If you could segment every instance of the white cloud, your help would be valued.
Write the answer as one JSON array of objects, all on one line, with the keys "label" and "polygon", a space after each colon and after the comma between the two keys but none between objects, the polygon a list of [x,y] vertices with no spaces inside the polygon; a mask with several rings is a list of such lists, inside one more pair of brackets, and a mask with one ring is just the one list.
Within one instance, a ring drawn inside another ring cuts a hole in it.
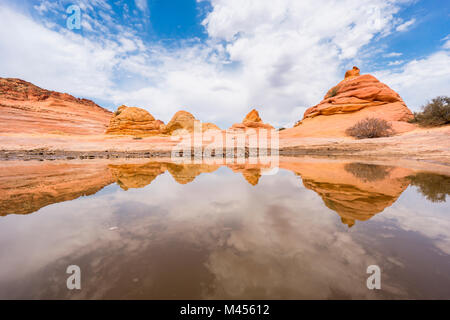
[{"label": "white cloud", "polygon": [[403,64],[405,62],[402,60],[395,60],[397,61],[392,61],[388,63],[388,66],[395,66]]},{"label": "white cloud", "polygon": [[0,10],[0,67],[2,76],[17,77],[30,81],[41,86],[65,92],[70,92],[74,94],[90,96],[96,96],[105,94],[108,88],[113,86],[112,77],[112,66],[116,63],[114,48],[101,45],[66,30],[59,32],[53,31],[20,14],[2,6]]},{"label": "white cloud", "polygon": [[147,0],[135,0],[135,3],[139,10],[143,11],[144,12],[148,9]]},{"label": "white cloud", "polygon": [[38,12],[40,15],[44,14],[49,11],[51,11],[56,12],[54,11],[58,8],[58,4],[53,2],[53,3],[49,1],[45,0],[38,5],[35,5],[34,7]]},{"label": "white cloud", "polygon": [[445,41],[443,46],[441,47],[444,49],[450,49],[450,35],[447,35],[446,37],[441,40],[444,41]]},{"label": "white cloud", "polygon": [[383,57],[390,58],[395,57],[399,57],[403,55],[404,54],[396,52],[392,52],[390,53],[384,54]]},{"label": "white cloud", "polygon": [[411,61],[402,66],[398,72],[394,72],[390,70],[380,71],[375,74],[380,80],[388,84],[401,95],[408,107],[415,111],[419,111],[421,106],[425,104],[428,100],[440,95],[449,95],[450,71],[450,51],[439,51],[423,59]]},{"label": "white cloud", "polygon": [[416,19],[414,18],[411,19],[403,23],[398,26],[397,25],[396,31],[401,32],[407,31],[416,21]]},{"label": "white cloud", "polygon": [[[342,79],[344,70],[361,61],[361,57],[373,40],[388,34],[395,28],[397,8],[394,1],[346,0],[339,1],[325,0],[306,1],[280,0],[275,7],[270,0],[247,1],[227,0],[211,0],[212,10],[203,22],[209,37],[204,43],[193,39],[171,49],[155,43],[146,43],[125,26],[116,25],[110,16],[111,23],[102,24],[94,9],[95,5],[99,5],[104,15],[110,13],[110,7],[87,1],[80,2],[90,14],[82,14],[83,37],[63,29],[49,29],[31,18],[5,7],[0,10],[0,75],[19,77],[46,88],[94,98],[116,105],[127,104],[146,108],[156,117],[166,121],[180,108],[186,109],[203,121],[214,121],[224,128],[240,120],[252,107],[256,107],[264,120],[278,126],[290,126],[303,115],[304,109],[319,102],[328,89]],[[136,1],[141,10],[147,2]]]}]

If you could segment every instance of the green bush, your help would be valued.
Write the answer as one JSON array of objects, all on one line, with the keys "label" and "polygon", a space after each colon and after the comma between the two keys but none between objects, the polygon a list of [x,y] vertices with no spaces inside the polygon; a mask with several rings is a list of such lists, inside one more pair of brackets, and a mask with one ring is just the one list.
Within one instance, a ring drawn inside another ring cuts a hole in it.
[{"label": "green bush", "polygon": [[358,122],[353,126],[347,129],[346,132],[347,135],[358,138],[358,139],[371,138],[386,137],[390,136],[394,134],[394,130],[389,122],[383,119],[375,118],[367,118]]},{"label": "green bush", "polygon": [[414,112],[414,118],[409,122],[413,123],[417,123],[421,126],[427,127],[440,126],[450,124],[450,97],[444,96],[440,96],[433,99],[429,103],[422,107],[422,112]]},{"label": "green bush", "polygon": [[340,87],[336,86],[331,89],[330,90],[327,95],[327,98],[330,98],[336,96],[339,90],[339,88]]}]

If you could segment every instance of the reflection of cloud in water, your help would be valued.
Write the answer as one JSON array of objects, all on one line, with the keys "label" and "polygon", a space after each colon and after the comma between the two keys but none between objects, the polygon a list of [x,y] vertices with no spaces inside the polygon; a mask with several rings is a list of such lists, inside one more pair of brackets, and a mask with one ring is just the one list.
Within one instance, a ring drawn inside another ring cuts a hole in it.
[{"label": "reflection of cloud in water", "polygon": [[[24,217],[10,215],[2,219],[0,226],[0,240],[5,245],[0,251],[0,297],[127,298],[350,298],[414,297],[420,290],[407,291],[408,286],[389,271],[413,267],[401,252],[394,256],[380,244],[380,231],[371,228],[382,224],[387,239],[396,240],[397,230],[408,230],[415,234],[415,240],[425,244],[430,254],[441,255],[447,253],[449,217],[439,213],[445,211],[445,203],[440,203],[436,213],[411,189],[395,204],[373,219],[374,224],[358,224],[350,230],[344,228],[324,203],[324,197],[344,204],[352,202],[350,195],[364,198],[371,194],[392,195],[393,203],[407,186],[406,176],[412,175],[410,170],[393,168],[381,179],[369,179],[356,176],[344,168],[345,164],[281,163],[279,167],[291,170],[302,176],[303,181],[313,181],[315,189],[304,189],[298,176],[282,170],[278,175],[259,178],[257,185],[250,184],[227,168],[203,171],[200,167],[176,168],[168,172],[178,177],[174,180],[167,174],[152,176],[161,170],[160,165],[146,165],[142,168],[134,167],[114,168],[113,177],[119,177],[127,193],[113,186],[110,192],[42,208],[38,214]],[[65,266],[78,263],[83,271],[83,290],[75,293],[65,289]],[[381,292],[368,291],[365,284],[369,264],[379,264],[384,272]],[[370,205],[352,199],[356,206]],[[192,181],[197,175],[193,182],[181,185],[174,181]],[[362,194],[347,190],[352,185]],[[409,196],[417,200],[422,207],[410,201]],[[230,168],[239,173],[246,168]],[[151,184],[140,188],[150,179]],[[109,231],[110,226],[118,227],[113,231]],[[212,173],[198,176],[202,172]],[[388,185],[379,186],[380,181]],[[429,208],[425,214],[422,208]]]}]

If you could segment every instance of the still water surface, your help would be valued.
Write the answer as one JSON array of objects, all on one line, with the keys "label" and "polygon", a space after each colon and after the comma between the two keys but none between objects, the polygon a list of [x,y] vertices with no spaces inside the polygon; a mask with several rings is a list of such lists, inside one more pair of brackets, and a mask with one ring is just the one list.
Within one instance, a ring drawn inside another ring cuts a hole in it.
[{"label": "still water surface", "polygon": [[[277,174],[255,165],[236,165],[224,166],[200,164],[183,165],[166,162],[144,161],[137,163],[110,163],[103,161],[57,162],[5,162],[0,164],[0,298],[63,299],[242,299],[311,299],[450,298],[450,177],[430,172],[422,172],[386,165],[332,161],[282,159]],[[66,286],[66,267],[77,264],[81,269],[81,290],[68,290]],[[369,290],[366,285],[368,265],[378,265],[381,270],[381,290]]]}]

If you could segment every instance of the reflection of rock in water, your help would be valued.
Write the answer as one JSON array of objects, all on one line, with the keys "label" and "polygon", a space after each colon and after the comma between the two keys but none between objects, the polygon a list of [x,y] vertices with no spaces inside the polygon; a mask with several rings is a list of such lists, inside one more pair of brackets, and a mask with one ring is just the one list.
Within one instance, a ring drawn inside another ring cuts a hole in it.
[{"label": "reflection of rock in water", "polygon": [[165,163],[167,169],[174,179],[180,184],[186,184],[193,181],[196,177],[202,173],[208,173],[213,172],[219,168],[219,165],[197,164],[185,164]]},{"label": "reflection of rock in water", "polygon": [[365,190],[354,185],[344,184],[336,184],[321,182],[317,182],[304,179],[303,183],[306,188],[313,190],[319,194],[327,207],[337,212],[341,217],[342,222],[350,227],[354,225],[355,220],[365,221],[394,203],[400,194],[391,195],[383,194],[384,193]]},{"label": "reflection of rock in water", "polygon": [[341,217],[342,222],[350,227],[354,225],[355,220],[364,221],[369,219],[386,208],[393,204],[410,183],[407,177],[412,171],[405,169],[385,166],[371,165],[359,163],[306,163],[282,163],[281,167],[294,171],[301,176],[305,187],[314,191],[320,195],[327,207],[337,212]]},{"label": "reflection of rock in water", "polygon": [[113,175],[117,183],[122,189],[127,190],[130,188],[142,188],[148,185],[159,175],[167,171],[171,174],[175,181],[180,184],[186,184],[192,182],[196,177],[202,173],[207,173],[215,171],[219,167],[218,165],[198,164],[181,164],[165,162],[151,162],[143,164],[131,164],[109,165]]},{"label": "reflection of rock in water", "polygon": [[122,189],[127,190],[130,188],[142,188],[148,185],[159,175],[165,172],[166,169],[163,163],[157,162],[151,162],[144,164],[124,164],[118,165],[110,164],[109,167],[114,178],[116,182]]},{"label": "reflection of rock in water", "polygon": [[[131,188],[142,188],[152,183],[157,176],[168,171],[177,183],[186,184],[191,182],[202,173],[210,173],[222,166],[218,164],[187,164],[152,161],[144,164],[107,164],[103,162],[71,163],[30,163],[24,164],[19,162],[6,164],[0,175],[0,216],[13,213],[22,214],[32,213],[49,204],[75,199],[81,196],[94,194],[105,186],[115,181],[124,190]],[[301,176],[305,187],[314,191],[321,196],[326,206],[340,214],[343,223],[352,226],[356,220],[365,221],[393,204],[410,182],[417,187],[431,201],[445,201],[446,195],[450,194],[450,177],[429,173],[419,173],[414,175],[411,170],[393,167],[361,163],[315,162],[311,163],[295,162],[281,162],[280,167],[292,171]],[[257,185],[261,176],[261,170],[265,165],[247,164],[228,164],[234,172],[241,173],[249,184]]]},{"label": "reflection of rock in water", "polygon": [[261,170],[260,166],[252,165],[247,165],[244,164],[240,165],[229,165],[230,168],[235,172],[241,172],[246,181],[250,184],[254,186],[257,185],[261,176]]},{"label": "reflection of rock in water", "polygon": [[410,176],[411,185],[418,187],[419,191],[429,200],[433,202],[446,202],[446,196],[450,194],[450,176],[441,175],[432,173],[425,172],[421,172],[414,175]]},{"label": "reflection of rock in water", "polygon": [[96,193],[104,187],[114,182],[106,164],[92,163],[44,163],[40,162],[38,163],[8,163],[2,168],[0,176],[0,215],[17,214],[28,214],[36,211],[43,207],[51,204],[75,199],[81,196],[91,195]]},{"label": "reflection of rock in water", "polygon": [[[150,162],[145,164],[132,164],[110,165],[109,166],[116,181],[120,185],[122,189],[126,190],[129,188],[142,188],[149,184],[159,175],[167,170],[178,184],[186,184],[194,181],[196,177],[203,173],[210,173],[215,171],[222,165],[216,164],[189,164],[181,163],[159,162]],[[261,169],[259,165],[249,164],[244,164],[240,165],[228,165],[235,172],[241,172],[247,182],[253,185],[257,184],[261,175]]]},{"label": "reflection of rock in water", "polygon": [[[209,173],[218,169],[222,165],[210,164],[185,164],[153,161],[143,164],[108,164],[104,162],[87,162],[77,163],[69,162],[63,163],[33,162],[26,163],[20,162],[13,162],[3,165],[3,169],[0,174],[0,215],[17,214],[26,214],[34,212],[45,206],[56,203],[75,199],[81,196],[92,195],[111,183],[115,182],[124,190],[131,188],[142,188],[152,183],[157,176],[167,171],[171,174],[175,181],[180,184],[186,184],[191,182],[202,173]],[[246,164],[235,169],[243,174],[246,180],[253,185],[257,185],[260,175],[260,170],[255,164],[248,168]]]},{"label": "reflection of rock in water", "polygon": [[356,177],[363,181],[367,181],[371,182],[385,179],[389,173],[392,167],[386,166],[369,164],[361,163],[349,163],[344,166],[345,170],[351,173]]}]

